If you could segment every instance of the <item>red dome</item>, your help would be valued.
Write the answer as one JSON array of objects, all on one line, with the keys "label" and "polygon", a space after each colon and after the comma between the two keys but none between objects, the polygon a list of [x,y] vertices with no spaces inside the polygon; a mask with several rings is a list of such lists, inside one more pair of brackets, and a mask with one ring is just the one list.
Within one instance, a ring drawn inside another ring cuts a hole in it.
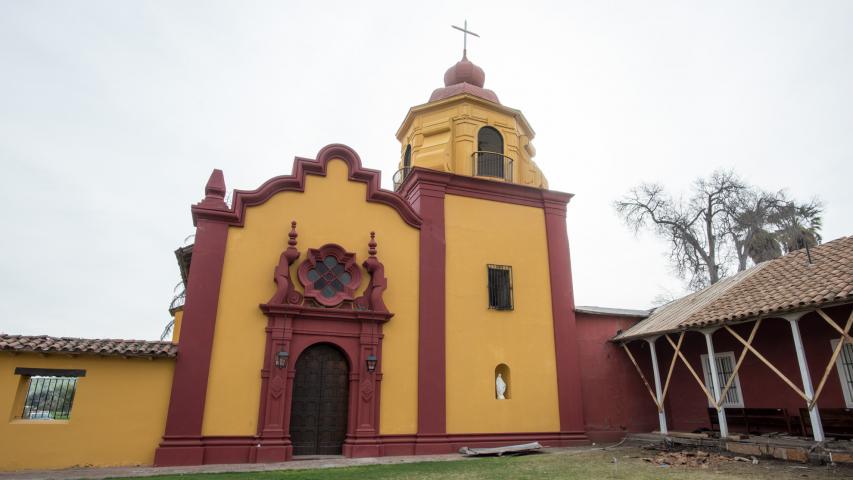
[{"label": "red dome", "polygon": [[430,102],[439,100],[461,94],[469,94],[496,103],[500,103],[496,94],[492,91],[483,88],[485,81],[485,74],[483,69],[469,61],[464,53],[463,58],[458,62],[447,70],[444,76],[444,83],[445,87],[437,89],[433,92],[430,98]]},{"label": "red dome", "polygon": [[446,87],[461,83],[466,83],[474,85],[481,88],[484,86],[485,78],[485,72],[478,66],[469,61],[465,55],[463,59],[447,70],[444,76],[444,83]]}]

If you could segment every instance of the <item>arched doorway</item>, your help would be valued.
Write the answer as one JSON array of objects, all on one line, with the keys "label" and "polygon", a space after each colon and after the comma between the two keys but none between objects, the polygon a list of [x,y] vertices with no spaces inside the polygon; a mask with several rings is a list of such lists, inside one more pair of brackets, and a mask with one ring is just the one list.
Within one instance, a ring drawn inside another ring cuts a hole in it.
[{"label": "arched doorway", "polygon": [[346,358],[337,348],[327,344],[318,344],[308,348],[300,355],[295,367],[290,425],[290,434],[293,447],[293,455],[338,455],[342,453],[342,447],[347,428],[349,367]]}]

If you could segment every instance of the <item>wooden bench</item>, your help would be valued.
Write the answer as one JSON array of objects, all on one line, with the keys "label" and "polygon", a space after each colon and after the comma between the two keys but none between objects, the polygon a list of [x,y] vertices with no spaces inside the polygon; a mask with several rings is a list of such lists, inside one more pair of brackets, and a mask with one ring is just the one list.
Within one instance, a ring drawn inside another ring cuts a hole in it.
[{"label": "wooden bench", "polygon": [[[825,435],[829,437],[853,439],[853,409],[847,408],[819,408],[819,412]],[[808,435],[812,435],[811,426],[811,421],[808,409],[801,407],[799,411],[801,420],[804,427],[804,434]]]},{"label": "wooden bench", "polygon": [[[757,434],[773,432],[782,432],[794,435],[801,435],[801,430],[795,418],[791,418],[786,409],[780,408],[725,408],[727,424],[731,430],[741,430],[750,434]],[[713,408],[708,408],[708,412],[712,430],[719,430],[719,421],[717,410]]]}]

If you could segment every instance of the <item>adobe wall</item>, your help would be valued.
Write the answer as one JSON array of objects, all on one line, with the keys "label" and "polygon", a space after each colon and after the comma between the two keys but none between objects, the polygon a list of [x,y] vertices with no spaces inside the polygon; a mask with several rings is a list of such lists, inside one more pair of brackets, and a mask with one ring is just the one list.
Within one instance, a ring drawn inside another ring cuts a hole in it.
[{"label": "adobe wall", "polygon": [[[629,358],[619,346],[609,341],[620,330],[625,330],[637,322],[636,318],[607,315],[595,315],[576,312],[578,341],[582,382],[585,426],[590,439],[596,442],[618,441],[627,432],[646,432],[658,429],[656,409],[650,397]],[[638,347],[640,342],[631,349],[642,366],[641,356],[648,363],[648,346],[641,352]],[[650,366],[644,374],[652,381]]]},{"label": "adobe wall", "polygon": [[[0,354],[0,411],[5,416],[0,423],[0,470],[51,469],[88,466],[151,465],[164,429],[174,366],[174,359],[157,359],[86,356],[22,354]],[[14,373],[17,367],[32,368],[85,370],[85,376],[78,379],[69,418],[65,420],[26,420],[21,418],[28,378]]]}]

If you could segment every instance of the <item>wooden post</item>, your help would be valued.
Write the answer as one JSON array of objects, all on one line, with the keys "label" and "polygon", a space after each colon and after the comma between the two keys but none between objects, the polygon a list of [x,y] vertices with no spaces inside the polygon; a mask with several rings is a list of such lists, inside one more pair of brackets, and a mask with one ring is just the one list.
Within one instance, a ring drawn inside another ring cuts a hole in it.
[{"label": "wooden post", "polygon": [[799,319],[808,312],[799,312],[782,316],[789,321],[791,329],[799,367],[802,379],[804,393],[808,398],[807,403],[814,440],[821,443],[825,438],[817,405],[810,401],[814,398],[814,392],[806,359],[800,331],[798,324]]},{"label": "wooden post", "polygon": [[713,390],[720,428],[720,434],[721,438],[725,438],[729,435],[725,411],[721,397],[721,391],[716,361],[716,357],[712,339],[713,332],[717,329],[706,329],[701,331],[705,337]]},{"label": "wooden post", "polygon": [[664,401],[662,392],[661,381],[656,351],[655,341],[660,337],[657,336],[648,338],[646,340],[650,347],[650,352],[653,370],[659,419],[660,433],[664,434],[668,433],[665,413],[663,403]]}]

